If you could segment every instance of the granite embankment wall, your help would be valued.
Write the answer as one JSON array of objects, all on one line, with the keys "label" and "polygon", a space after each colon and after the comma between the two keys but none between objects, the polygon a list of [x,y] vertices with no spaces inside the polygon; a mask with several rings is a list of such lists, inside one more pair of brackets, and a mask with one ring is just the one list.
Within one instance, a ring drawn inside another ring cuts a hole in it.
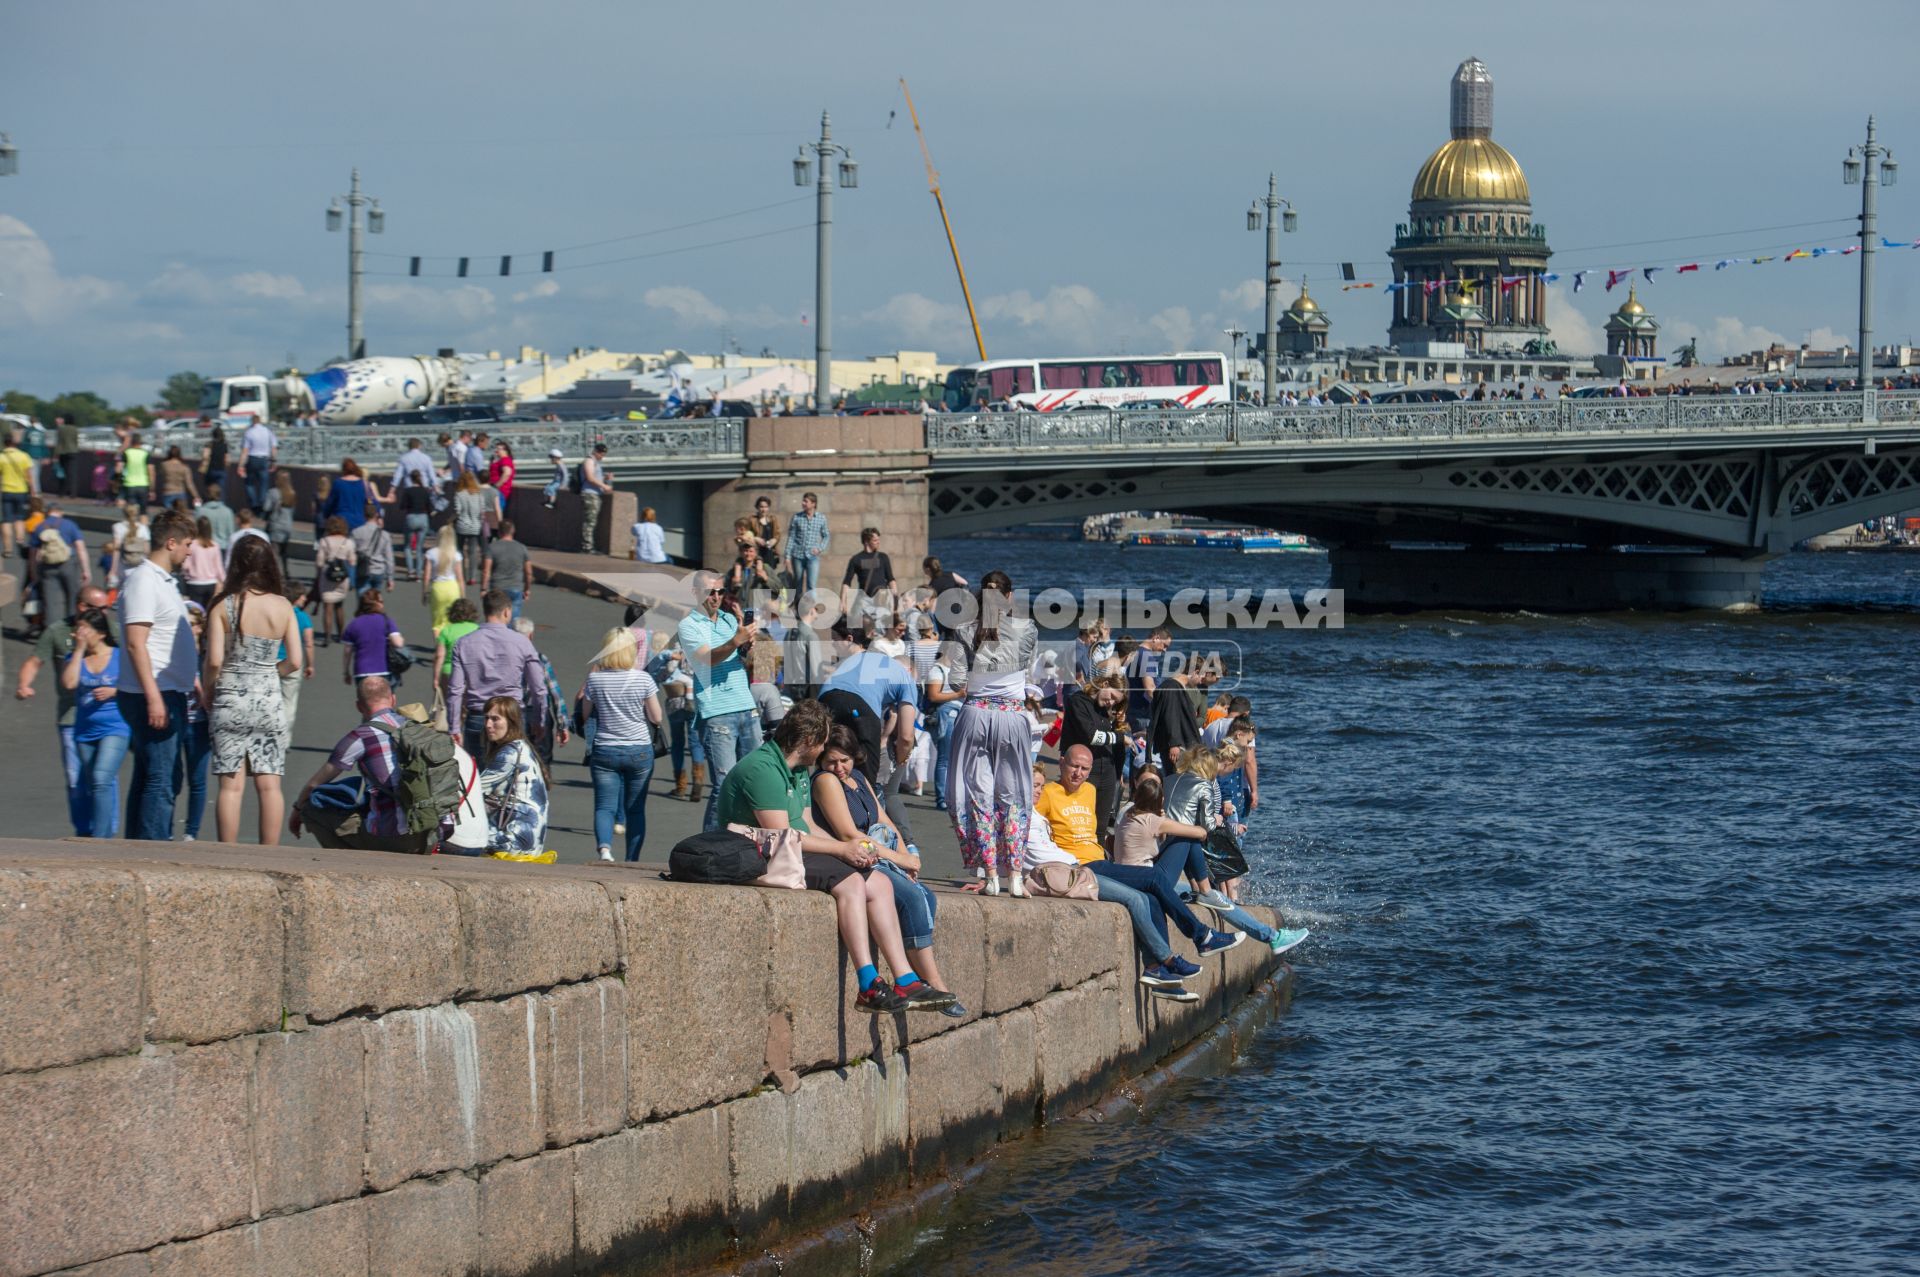
[{"label": "granite embankment wall", "polygon": [[0,841],[0,1275],[80,1272],[96,1277],[200,1273],[396,1274],[419,1272],[525,1274],[664,1271],[751,1256],[955,1171],[997,1142],[1086,1104],[1207,1030],[1274,968],[1270,954],[1250,943],[1204,962],[1195,1005],[1146,997],[1124,914],[1114,905],[942,895],[936,952],[970,1016],[858,1014],[829,899],[817,893],[675,885],[622,866],[527,866],[311,850]]}]

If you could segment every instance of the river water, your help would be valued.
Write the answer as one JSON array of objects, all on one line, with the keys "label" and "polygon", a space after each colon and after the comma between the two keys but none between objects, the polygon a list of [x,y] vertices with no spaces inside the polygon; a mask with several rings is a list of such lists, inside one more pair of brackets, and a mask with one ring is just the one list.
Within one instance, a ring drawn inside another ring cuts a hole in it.
[{"label": "river water", "polygon": [[[1263,803],[1248,839],[1256,894],[1316,933],[1298,952],[1295,1002],[1222,1073],[1181,1084],[1137,1122],[1062,1124],[1003,1151],[988,1174],[926,1222],[912,1251],[879,1256],[881,1271],[908,1273],[1162,1274],[1920,1272],[1920,1014],[1920,808],[1913,775],[1920,756],[1920,554],[1790,556],[1769,567],[1762,613],[1576,617],[1443,613],[1352,619],[1342,631],[1238,633],[1259,724]],[[1309,588],[1324,582],[1325,559],[975,539],[935,547],[966,576],[1005,565],[1020,586]]]}]

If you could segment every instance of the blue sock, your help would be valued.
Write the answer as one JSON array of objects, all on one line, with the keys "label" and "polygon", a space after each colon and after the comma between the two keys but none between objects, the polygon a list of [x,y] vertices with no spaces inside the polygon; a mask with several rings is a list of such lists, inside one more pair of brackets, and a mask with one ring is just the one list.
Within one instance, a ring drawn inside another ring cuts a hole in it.
[{"label": "blue sock", "polygon": [[897,989],[907,989],[919,983],[919,978],[912,970],[907,970],[896,980],[895,985]]},{"label": "blue sock", "polygon": [[872,964],[866,964],[858,967],[857,972],[857,980],[860,992],[864,993],[877,981],[877,967]]}]

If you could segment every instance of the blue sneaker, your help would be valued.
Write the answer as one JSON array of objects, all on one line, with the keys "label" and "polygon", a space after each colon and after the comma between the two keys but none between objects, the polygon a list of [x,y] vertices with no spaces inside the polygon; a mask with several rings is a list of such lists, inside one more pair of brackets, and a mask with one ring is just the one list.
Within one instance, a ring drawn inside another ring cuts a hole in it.
[{"label": "blue sneaker", "polygon": [[1276,931],[1270,942],[1272,953],[1277,956],[1290,950],[1305,941],[1311,934],[1307,928],[1298,929],[1280,929]]},{"label": "blue sneaker", "polygon": [[1182,979],[1190,978],[1201,973],[1201,968],[1176,954],[1168,958],[1162,966],[1165,970]]},{"label": "blue sneaker", "polygon": [[1151,988],[1176,987],[1180,985],[1182,977],[1170,970],[1168,964],[1158,964],[1146,968],[1139,978],[1140,983]]},{"label": "blue sneaker", "polygon": [[1227,950],[1236,946],[1245,938],[1243,933],[1214,931],[1209,934],[1207,938],[1196,946],[1200,955],[1206,955]]}]

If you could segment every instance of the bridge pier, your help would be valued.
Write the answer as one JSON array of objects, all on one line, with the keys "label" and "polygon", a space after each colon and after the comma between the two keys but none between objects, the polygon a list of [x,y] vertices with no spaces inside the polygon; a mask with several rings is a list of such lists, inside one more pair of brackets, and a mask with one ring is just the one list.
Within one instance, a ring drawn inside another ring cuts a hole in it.
[{"label": "bridge pier", "polygon": [[770,496],[782,535],[782,555],[789,518],[800,510],[803,493],[814,492],[829,526],[829,550],[820,567],[820,587],[838,587],[847,559],[859,552],[861,528],[877,527],[902,587],[921,583],[920,563],[928,551],[929,475],[924,426],[917,414],[868,417],[790,417],[749,419],[746,423],[746,473],[737,479],[709,482],[703,503],[702,563],[723,572],[736,560],[733,521],[752,512],[757,497]]},{"label": "bridge pier", "polygon": [[1494,611],[1572,611],[1717,609],[1742,610],[1759,606],[1765,556],[1659,550],[1465,549],[1356,546],[1331,550],[1331,587],[1344,590],[1347,607],[1357,610],[1423,610],[1446,607]]}]

